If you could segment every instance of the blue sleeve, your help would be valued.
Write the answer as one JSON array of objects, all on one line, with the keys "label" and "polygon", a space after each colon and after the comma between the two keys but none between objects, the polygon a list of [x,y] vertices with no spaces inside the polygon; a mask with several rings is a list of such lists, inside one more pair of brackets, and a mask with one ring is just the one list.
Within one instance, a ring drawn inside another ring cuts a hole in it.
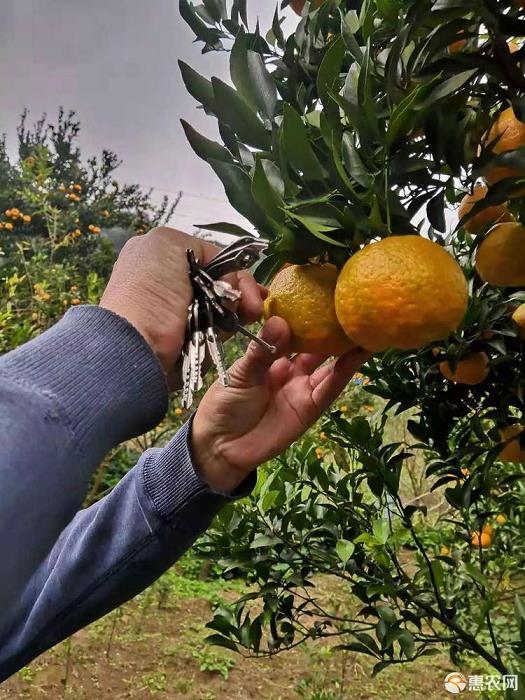
[{"label": "blue sleeve", "polygon": [[0,626],[35,570],[48,554],[62,531],[82,505],[90,477],[108,450],[120,442],[150,429],[162,419],[167,407],[167,390],[165,377],[157,360],[143,338],[127,321],[104,309],[91,305],[70,310],[60,322],[34,340],[0,358]]},{"label": "blue sleeve", "polygon": [[215,514],[228,499],[244,495],[253,486],[254,476],[250,478],[230,497],[212,493],[201,480],[192,463],[189,442],[190,424],[186,424],[165,449],[149,450],[108,496],[89,508],[79,512],[62,534],[50,554],[34,575],[14,608],[0,645],[0,682],[48,648],[143,590],[174,562],[194,541],[208,525]]},{"label": "blue sleeve", "polygon": [[[59,323],[30,343],[0,358],[0,612],[0,681],[46,649],[141,591],[169,567],[206,527],[228,497],[211,492],[201,480],[191,458],[189,442],[190,424],[186,425],[164,449],[149,450],[108,496],[89,508],[79,512],[91,474],[111,447],[151,428],[161,420],[167,408],[167,387],[160,365],[139,333],[127,321],[104,309],[85,306],[69,311]],[[253,476],[232,497],[243,495],[253,484]]]}]

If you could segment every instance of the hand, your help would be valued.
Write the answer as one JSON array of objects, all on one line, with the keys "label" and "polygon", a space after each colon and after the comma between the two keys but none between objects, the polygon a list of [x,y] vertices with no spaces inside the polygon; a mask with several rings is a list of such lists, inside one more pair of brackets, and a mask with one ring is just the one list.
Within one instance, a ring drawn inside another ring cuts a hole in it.
[{"label": "hand", "polygon": [[290,360],[286,357],[290,340],[290,330],[283,318],[271,317],[263,328],[261,337],[278,348],[276,354],[272,356],[253,342],[249,345],[246,355],[233,364],[229,372],[230,384],[227,388],[216,382],[203,397],[194,418],[192,429],[192,451],[202,477],[212,489],[221,492],[229,492],[236,488],[253,469],[270,458],[279,454],[304,433],[336,399],[359,367],[368,357],[368,353],[357,347],[330,364],[322,364],[327,358],[319,355],[301,354]]},{"label": "hand", "polygon": [[[124,246],[115,264],[111,277],[100,301],[100,305],[127,319],[142,335],[151,347],[168,377],[169,384],[174,388],[179,385],[175,366],[181,352],[184,341],[188,306],[192,297],[192,290],[188,275],[186,249],[193,249],[196,257],[204,266],[220,249],[211,244],[172,228],[159,227],[142,236],[131,238]],[[243,293],[237,311],[243,323],[251,323],[261,317],[264,291],[247,271],[228,275],[225,279]]]}]

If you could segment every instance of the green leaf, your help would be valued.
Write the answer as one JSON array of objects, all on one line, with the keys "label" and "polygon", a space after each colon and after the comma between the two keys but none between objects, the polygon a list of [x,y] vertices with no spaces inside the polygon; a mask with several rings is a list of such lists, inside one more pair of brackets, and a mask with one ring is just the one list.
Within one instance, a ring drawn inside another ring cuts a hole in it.
[{"label": "green leaf", "polygon": [[332,90],[338,93],[339,77],[345,52],[345,48],[342,37],[338,36],[330,45],[322,60],[319,68],[316,82],[318,94],[325,108],[327,115],[333,114],[334,116],[338,115],[339,109],[336,103],[331,99],[330,94]]},{"label": "green leaf", "polygon": [[283,118],[280,131],[280,141],[283,152],[289,163],[299,172],[303,174],[306,180],[324,180],[324,174],[321,166],[313,150],[309,140],[307,130],[299,114],[289,104],[283,103]]},{"label": "green leaf", "polygon": [[466,71],[457,74],[441,82],[418,107],[419,110],[426,110],[434,106],[439,101],[449,96],[458,90],[470,81],[470,80],[478,70],[478,68]]},{"label": "green leaf", "polygon": [[210,81],[203,77],[188,65],[184,62],[179,60],[178,64],[181,72],[182,78],[186,88],[190,95],[202,105],[207,113],[212,114],[216,114],[216,108],[214,95],[212,85]]},{"label": "green leaf", "polygon": [[264,63],[262,56],[257,52],[248,49],[248,40],[245,32],[242,28],[238,33],[230,54],[230,72],[234,85],[242,96],[252,107],[271,120],[274,116],[277,104],[277,91],[276,86]]},{"label": "green leaf", "polygon": [[224,19],[228,18],[226,4],[225,0],[203,0],[203,3],[208,13],[213,19],[217,23]]},{"label": "green leaf", "polygon": [[264,218],[263,213],[256,204],[253,199],[251,191],[251,181],[248,175],[239,167],[233,164],[215,160],[209,160],[210,164],[220,179],[223,185],[229,201],[234,208],[256,226],[263,226]]},{"label": "green leaf", "polygon": [[471,563],[465,562],[464,564],[464,568],[467,574],[475,581],[487,589],[489,587],[489,583],[487,579],[483,573],[475,566]]},{"label": "green leaf", "polygon": [[336,552],[340,559],[345,565],[351,557],[355,549],[354,543],[344,539],[339,539],[336,544]]},{"label": "green leaf", "polygon": [[382,606],[377,608],[377,611],[380,618],[389,624],[393,624],[397,622],[397,617],[393,609],[387,606]]},{"label": "green leaf", "polygon": [[199,39],[209,44],[215,44],[221,34],[217,30],[208,27],[197,14],[194,6],[186,0],[179,0],[179,11],[183,19],[190,27],[197,37]]},{"label": "green leaf", "polygon": [[516,594],[514,601],[516,616],[518,618],[524,621],[525,621],[525,604],[523,600],[517,595]]},{"label": "green leaf", "polygon": [[189,143],[192,148],[197,155],[204,160],[214,159],[219,161],[232,162],[231,153],[220,144],[203,136],[198,132],[185,120],[181,119],[181,123]]},{"label": "green leaf", "polygon": [[284,193],[284,184],[280,175],[280,171],[274,162],[266,159],[258,159],[253,177],[252,186],[252,193],[255,201],[266,214],[277,221],[284,222],[285,216],[282,197]]},{"label": "green leaf", "polygon": [[212,83],[218,118],[229,125],[243,142],[256,148],[266,150],[271,147],[271,136],[250,106],[237,91],[219,79],[214,77]]},{"label": "green leaf", "polygon": [[222,636],[219,634],[214,634],[206,637],[204,641],[208,644],[215,646],[225,647],[233,651],[237,651],[237,644],[232,640]]},{"label": "green leaf", "polygon": [[372,528],[374,535],[376,539],[379,543],[384,545],[388,540],[390,533],[390,526],[388,520],[384,519],[380,519],[373,522]]},{"label": "green leaf", "polygon": [[241,237],[254,235],[253,233],[235,224],[230,223],[226,222],[215,222],[217,223],[199,224],[195,224],[198,228],[212,231],[221,232]]},{"label": "green leaf", "polygon": [[414,656],[415,650],[415,644],[413,635],[407,630],[403,629],[400,633],[398,637],[398,641],[403,652],[408,659],[410,659]]},{"label": "green leaf", "polygon": [[347,248],[346,244],[331,237],[325,234],[326,231],[331,231],[335,230],[334,226],[329,224],[324,223],[324,219],[320,219],[313,216],[303,216],[290,211],[288,211],[288,216],[300,222],[316,237],[330,244],[338,247]]},{"label": "green leaf", "polygon": [[371,184],[371,178],[360,157],[354,142],[354,137],[351,132],[345,131],[342,138],[342,148],[343,160],[346,170],[356,182],[366,188],[369,188]]},{"label": "green leaf", "polygon": [[446,232],[445,207],[445,190],[443,189],[429,201],[426,209],[428,218],[431,225],[437,230],[441,232]]}]

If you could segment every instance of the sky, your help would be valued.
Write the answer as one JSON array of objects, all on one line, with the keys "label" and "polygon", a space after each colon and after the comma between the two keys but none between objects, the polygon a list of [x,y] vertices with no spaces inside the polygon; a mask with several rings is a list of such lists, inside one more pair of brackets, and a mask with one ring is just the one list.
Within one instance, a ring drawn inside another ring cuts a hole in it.
[{"label": "sky", "polygon": [[[214,52],[202,55],[191,31],[178,15],[178,0],[2,0],[2,16],[0,27],[0,132],[7,132],[10,149],[15,145],[15,129],[23,108],[29,108],[31,123],[45,111],[53,119],[61,105],[77,112],[82,124],[80,144],[85,155],[95,155],[105,148],[115,151],[124,162],[117,174],[119,180],[156,188],[154,194],[174,196],[181,189],[184,195],[171,224],[190,233],[194,224],[225,220],[242,223],[242,219],[228,204],[221,184],[207,164],[196,157],[186,142],[179,120],[183,118],[211,138],[218,138],[214,119],[206,116],[186,92],[180,77],[177,60],[182,59],[204,75],[228,78],[227,54]],[[262,31],[269,28],[276,3],[263,0],[248,0],[248,11],[251,27],[259,16]],[[286,24],[291,31],[295,23],[292,14]]]}]

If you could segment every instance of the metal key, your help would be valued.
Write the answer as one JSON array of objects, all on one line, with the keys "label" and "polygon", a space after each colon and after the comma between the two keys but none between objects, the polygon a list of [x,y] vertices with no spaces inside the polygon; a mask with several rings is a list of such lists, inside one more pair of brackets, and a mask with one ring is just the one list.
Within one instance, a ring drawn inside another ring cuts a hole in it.
[{"label": "metal key", "polygon": [[242,325],[236,313],[232,311],[227,311],[225,315],[215,319],[217,326],[228,333],[234,333],[239,332],[258,344],[261,347],[271,354],[275,354],[276,350],[275,346],[268,343],[258,336],[254,334]]},{"label": "metal key", "polygon": [[210,305],[207,304],[205,317],[203,323],[205,330],[204,330],[207,348],[211,358],[217,370],[219,381],[223,386],[229,386],[229,379],[225,364],[224,353],[222,344],[220,340],[217,336],[214,327],[214,322],[213,311]]}]

